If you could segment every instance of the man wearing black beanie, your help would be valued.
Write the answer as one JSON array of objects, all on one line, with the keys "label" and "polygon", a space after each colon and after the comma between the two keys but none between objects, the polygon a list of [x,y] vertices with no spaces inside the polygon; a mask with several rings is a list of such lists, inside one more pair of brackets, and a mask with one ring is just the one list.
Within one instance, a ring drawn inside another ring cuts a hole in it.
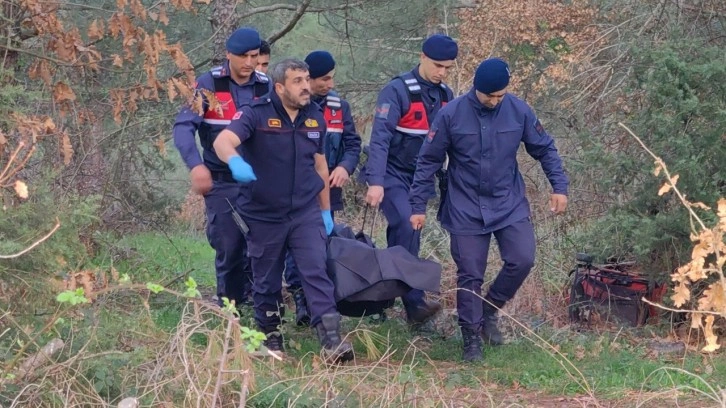
[{"label": "man wearing black beanie", "polygon": [[[410,195],[412,214],[410,221],[412,228],[420,229],[424,226],[428,191],[434,186],[434,176],[448,155],[448,189],[440,215],[440,223],[450,233],[452,257],[457,265],[457,304],[458,318],[464,342],[463,357],[465,361],[482,360],[482,340],[494,345],[502,345],[502,337],[497,327],[497,311],[514,296],[534,265],[535,239],[525,187],[516,159],[519,146],[523,144],[528,154],[539,161],[552,187],[550,209],[555,214],[563,213],[567,205],[568,180],[553,141],[527,103],[506,92],[510,77],[508,64],[501,59],[491,58],[482,62],[476,71],[473,88],[466,94],[455,99],[439,112],[421,149]],[[504,264],[482,302],[480,294],[492,235],[496,238]]]},{"label": "man wearing black beanie", "polygon": [[[458,44],[447,35],[435,34],[424,40],[419,65],[389,82],[379,93],[372,130],[367,162],[360,177],[368,186],[365,202],[373,207],[380,206],[388,222],[386,234],[388,247],[399,245],[418,257],[420,246],[420,234],[410,226],[411,207],[408,200],[409,190],[412,182],[418,153],[431,124],[440,108],[453,98],[453,93],[443,81],[448,71],[453,65],[458,52]],[[408,321],[414,324],[423,323],[435,315],[442,308],[438,303],[426,300],[424,292],[415,288],[402,298]],[[430,196],[436,195],[433,187],[427,192]]]}]

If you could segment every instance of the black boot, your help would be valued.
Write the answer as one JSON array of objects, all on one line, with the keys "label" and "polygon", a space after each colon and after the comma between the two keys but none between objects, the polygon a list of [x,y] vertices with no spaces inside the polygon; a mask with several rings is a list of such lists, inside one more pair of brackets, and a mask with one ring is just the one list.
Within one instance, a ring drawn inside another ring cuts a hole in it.
[{"label": "black boot", "polygon": [[497,302],[490,300],[487,297],[487,300],[483,300],[483,315],[481,327],[481,336],[484,342],[492,346],[498,346],[504,344],[502,335],[497,326],[498,320],[498,308],[489,303],[490,301],[501,308],[503,306],[503,302]]},{"label": "black boot", "polygon": [[322,349],[325,360],[329,362],[345,362],[353,359],[354,355],[352,346],[349,342],[341,340],[340,331],[340,321],[341,317],[339,313],[329,313],[321,316],[321,321],[316,327],[317,333]]},{"label": "black boot", "polygon": [[293,293],[293,297],[296,309],[295,313],[296,317],[296,324],[301,327],[310,325],[311,319],[308,309],[305,296],[302,288],[297,288]]},{"label": "black boot", "polygon": [[436,315],[441,309],[441,305],[437,302],[433,301],[424,301],[422,305],[413,310],[407,310],[407,319],[408,323],[413,324],[421,324],[426,322]]},{"label": "black boot", "polygon": [[263,343],[268,350],[275,352],[279,354],[284,352],[284,341],[281,333],[278,330],[264,331],[267,337],[263,342]]},{"label": "black boot", "polygon": [[463,348],[462,359],[466,362],[474,362],[483,360],[482,343],[478,327],[473,328],[469,327],[461,327],[461,331],[463,340]]}]

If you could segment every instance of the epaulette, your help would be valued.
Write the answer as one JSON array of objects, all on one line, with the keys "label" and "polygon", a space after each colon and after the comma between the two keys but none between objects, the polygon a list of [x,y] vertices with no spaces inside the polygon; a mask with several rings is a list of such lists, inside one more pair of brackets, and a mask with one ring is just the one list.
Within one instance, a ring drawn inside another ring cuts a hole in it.
[{"label": "epaulette", "polygon": [[259,82],[265,83],[269,82],[269,77],[265,74],[259,71],[255,71],[256,79]]},{"label": "epaulette", "polygon": [[228,74],[224,66],[218,66],[210,69],[210,72],[213,78],[219,78],[223,77],[228,76]]}]

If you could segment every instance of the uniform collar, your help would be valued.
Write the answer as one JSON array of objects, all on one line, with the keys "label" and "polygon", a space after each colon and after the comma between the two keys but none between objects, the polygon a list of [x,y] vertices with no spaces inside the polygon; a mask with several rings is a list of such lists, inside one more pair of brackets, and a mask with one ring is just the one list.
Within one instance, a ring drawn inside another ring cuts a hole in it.
[{"label": "uniform collar", "polygon": [[[273,90],[270,97],[272,103],[275,109],[280,115],[285,117],[289,119],[289,116],[282,103],[281,99],[277,93]],[[298,122],[302,118],[307,118],[310,114],[310,110],[314,103],[311,99],[311,103],[305,107],[299,110],[299,112],[295,121]]]},{"label": "uniform collar", "polygon": [[482,104],[479,100],[476,94],[476,90],[473,86],[467,94],[467,97],[472,105],[478,113],[482,115],[494,112],[502,105],[501,101],[495,108],[490,108]]},{"label": "uniform collar", "polygon": [[435,84],[426,80],[421,76],[419,72],[420,64],[418,64],[411,72],[412,74],[416,79],[419,83],[429,87],[438,87],[442,84]]},{"label": "uniform collar", "polygon": [[245,86],[252,85],[257,82],[258,82],[257,77],[257,71],[255,71],[250,75],[250,79],[246,82],[241,84],[237,84],[232,78],[230,74],[231,70],[229,65],[229,61],[230,60],[226,59],[222,66],[222,70],[219,76],[222,77],[226,77],[236,84],[240,86]]},{"label": "uniform collar", "polygon": [[320,96],[317,95],[313,95],[311,98],[311,102],[316,104],[322,107],[323,106],[325,105],[326,101],[328,95],[324,95]]}]

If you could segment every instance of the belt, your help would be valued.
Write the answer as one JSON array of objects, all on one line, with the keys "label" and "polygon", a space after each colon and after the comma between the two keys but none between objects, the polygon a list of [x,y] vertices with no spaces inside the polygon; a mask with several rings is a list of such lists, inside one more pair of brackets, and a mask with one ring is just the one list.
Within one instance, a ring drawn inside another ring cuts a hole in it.
[{"label": "belt", "polygon": [[215,171],[211,172],[212,179],[216,181],[229,182],[236,183],[236,179],[235,181],[231,173],[225,172],[213,172]]}]

